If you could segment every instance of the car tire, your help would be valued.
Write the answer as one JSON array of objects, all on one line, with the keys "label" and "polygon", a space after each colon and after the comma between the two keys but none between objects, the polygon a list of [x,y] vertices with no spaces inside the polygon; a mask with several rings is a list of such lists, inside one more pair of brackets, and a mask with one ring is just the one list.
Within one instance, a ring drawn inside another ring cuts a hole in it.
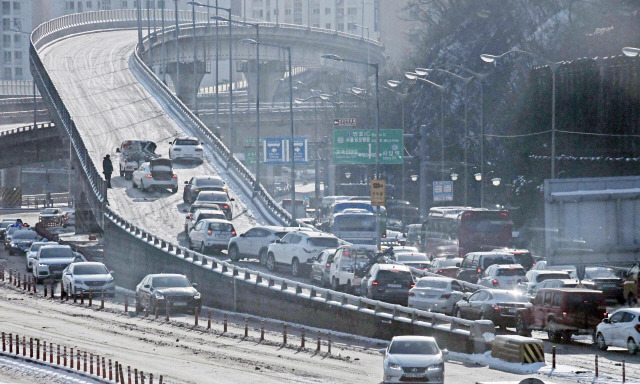
[{"label": "car tire", "polygon": [[291,272],[292,276],[297,277],[299,276],[300,270],[300,266],[299,262],[297,258],[294,258],[291,264]]},{"label": "car tire", "polygon": [[453,311],[453,317],[456,317],[462,319],[461,312],[459,307],[455,307]]},{"label": "car tire", "polygon": [[176,187],[172,188],[171,189],[171,193],[173,194],[177,193],[178,189],[177,185]]},{"label": "car tire", "polygon": [[125,174],[124,170],[121,168],[119,168],[119,171],[120,177],[123,177]]},{"label": "car tire", "polygon": [[347,293],[351,294],[352,292],[353,286],[352,288],[351,281],[348,281],[345,287],[344,291]]},{"label": "car tire", "polygon": [[200,245],[200,253],[204,255],[205,253],[206,255],[206,248],[204,243],[203,241]]},{"label": "car tire", "polygon": [[560,332],[554,329],[555,327],[555,323],[552,318],[547,323],[547,333],[549,341],[555,343],[560,343],[562,340],[562,332]]},{"label": "car tire", "polygon": [[267,258],[267,262],[266,265],[268,270],[270,271],[274,271],[275,269],[275,258],[273,254],[274,253],[269,253]]},{"label": "car tire", "polygon": [[516,333],[521,336],[530,337],[531,333],[527,328],[527,326],[522,315],[517,315],[515,323]]},{"label": "car tire", "polygon": [[637,299],[633,293],[629,293],[627,300],[627,303],[629,307],[633,307],[637,306]]},{"label": "car tire", "polygon": [[569,331],[565,331],[563,332],[562,333],[562,343],[564,343],[568,344],[571,342],[572,338],[572,333]]},{"label": "car tire", "polygon": [[264,266],[267,264],[267,259],[268,255],[267,254],[267,249],[264,248],[260,250],[259,255],[260,264]]},{"label": "car tire", "polygon": [[133,178],[133,177],[132,173],[129,173],[125,172],[125,180],[132,180]]},{"label": "car tire", "polygon": [[240,258],[239,253],[238,247],[236,245],[233,245],[229,248],[228,253],[229,259],[235,262],[239,261]]},{"label": "car tire", "polygon": [[629,354],[633,355],[637,354],[638,350],[638,346],[633,338],[629,337],[629,338],[627,341],[627,347]]},{"label": "car tire", "polygon": [[332,277],[331,282],[331,290],[335,291],[339,291],[339,285],[337,279],[334,278],[336,277]]},{"label": "car tire", "polygon": [[138,187],[138,186],[135,181],[136,180],[132,180],[132,187],[135,189],[139,188]]},{"label": "car tire", "polygon": [[597,333],[596,338],[596,344],[597,348],[603,351],[606,351],[608,348],[606,342],[602,333]]}]

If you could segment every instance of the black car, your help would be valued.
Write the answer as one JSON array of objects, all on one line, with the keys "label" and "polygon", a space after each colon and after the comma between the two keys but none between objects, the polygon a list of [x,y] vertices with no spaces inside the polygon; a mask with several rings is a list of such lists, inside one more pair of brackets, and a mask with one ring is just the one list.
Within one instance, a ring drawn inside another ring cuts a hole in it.
[{"label": "black car", "polygon": [[509,253],[499,252],[495,252],[474,252],[466,254],[459,266],[460,268],[456,277],[456,279],[465,281],[471,283],[476,284],[479,278],[490,265],[497,264],[517,264],[515,256]]},{"label": "black car", "polygon": [[8,250],[10,255],[21,254],[27,252],[31,245],[35,241],[37,241],[42,238],[35,231],[31,230],[21,230],[16,232],[12,235],[11,241],[8,245]]},{"label": "black car", "polygon": [[518,308],[524,308],[531,305],[530,301],[527,297],[516,291],[511,291],[499,289],[483,289],[476,292],[470,296],[457,302],[453,310],[454,317],[456,317],[473,320],[490,320],[497,326],[504,328],[508,326],[515,326],[516,312]]},{"label": "black car", "polygon": [[534,259],[530,251],[526,249],[501,248],[500,248],[499,249],[495,249],[492,251],[498,252],[502,252],[511,254],[514,256],[516,263],[522,265],[527,272],[536,264]]},{"label": "black car", "polygon": [[[585,275],[582,281],[593,284],[593,289],[602,291],[607,300],[616,300],[621,304],[625,303],[624,290],[624,284],[625,280],[616,275],[614,270],[612,268],[598,266],[594,267],[589,267],[585,268]],[[579,279],[575,270],[570,273],[572,279]]]},{"label": "black car", "polygon": [[201,309],[201,296],[197,289],[197,284],[192,284],[184,275],[176,274],[149,274],[136,286],[136,310],[141,311],[148,309],[150,313],[155,313],[156,307],[160,313],[164,313],[167,307],[172,311],[194,311],[196,308]]},{"label": "black car", "polygon": [[18,222],[22,225],[22,221],[19,219],[9,218],[11,219],[3,219],[0,223],[0,240],[4,240],[6,235],[7,229]]},{"label": "black car", "polygon": [[360,287],[360,294],[370,299],[399,304],[407,306],[408,301],[409,291],[415,284],[411,273],[409,267],[401,264],[374,264],[363,278]]},{"label": "black car", "polygon": [[227,192],[227,187],[225,182],[218,176],[194,176],[189,181],[185,181],[185,185],[183,195],[183,201],[186,203],[191,203],[195,201],[201,191],[210,191]]}]

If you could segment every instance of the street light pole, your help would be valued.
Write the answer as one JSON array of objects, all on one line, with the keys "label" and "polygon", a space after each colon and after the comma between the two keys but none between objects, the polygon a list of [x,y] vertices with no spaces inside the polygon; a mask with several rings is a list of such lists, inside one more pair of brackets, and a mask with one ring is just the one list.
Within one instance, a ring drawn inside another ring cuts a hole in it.
[{"label": "street light pole", "polygon": [[197,116],[199,115],[198,100],[198,90],[197,67],[197,51],[196,34],[195,11],[195,4],[192,4],[192,21],[193,37],[193,41],[194,59],[193,66],[194,88],[194,99],[195,115]]},{"label": "street light pole", "polygon": [[499,59],[509,54],[514,53],[523,54],[537,59],[548,65],[551,71],[552,77],[552,97],[551,116],[552,120],[551,133],[551,180],[556,177],[555,167],[556,153],[556,75],[557,71],[560,66],[561,62],[553,62],[531,52],[517,49],[514,49],[498,55],[494,55],[484,54],[480,55],[482,60],[488,63],[494,63]]},{"label": "street light pole", "polygon": [[141,1],[137,1],[137,16],[138,44],[141,45],[142,43],[142,23],[141,8],[142,6]]},{"label": "street light pole", "polygon": [[161,52],[161,56],[162,76],[162,81],[166,86],[166,60],[165,37],[165,3],[163,0],[161,3],[161,25],[162,29]]},{"label": "street light pole", "polygon": [[175,92],[179,99],[180,77],[180,61],[179,38],[179,25],[178,4],[178,0],[174,0],[175,10],[175,38],[176,60],[176,77]]}]

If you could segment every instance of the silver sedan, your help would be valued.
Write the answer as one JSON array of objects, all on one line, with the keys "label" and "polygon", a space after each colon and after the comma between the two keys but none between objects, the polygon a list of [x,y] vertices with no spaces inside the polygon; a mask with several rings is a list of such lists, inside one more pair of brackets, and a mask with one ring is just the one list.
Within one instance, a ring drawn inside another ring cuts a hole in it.
[{"label": "silver sedan", "polygon": [[406,382],[419,383],[444,383],[444,357],[448,353],[446,350],[441,351],[433,337],[419,336],[397,336],[392,338],[391,342],[387,348],[379,351],[384,355],[383,368],[383,383],[402,383]]},{"label": "silver sedan", "polygon": [[97,262],[77,262],[71,264],[63,271],[61,285],[63,291],[71,295],[75,292],[76,294],[85,295],[91,293],[92,295],[105,294],[113,297],[115,294],[115,281],[111,271],[108,270],[104,264]]}]

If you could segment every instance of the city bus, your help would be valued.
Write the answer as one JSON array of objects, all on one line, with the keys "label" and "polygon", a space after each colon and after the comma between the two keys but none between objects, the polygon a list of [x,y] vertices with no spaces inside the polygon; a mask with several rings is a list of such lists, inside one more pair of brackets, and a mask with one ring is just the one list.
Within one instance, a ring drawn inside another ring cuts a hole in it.
[{"label": "city bus", "polygon": [[504,210],[494,210],[466,207],[435,207],[430,209],[427,219],[423,222],[421,230],[421,249],[432,257],[443,257],[452,255],[463,258],[468,252],[490,251],[494,249],[511,246],[512,238],[512,222],[509,212]]},{"label": "city bus", "polygon": [[376,226],[376,214],[369,212],[364,209],[355,209],[346,209],[341,213],[334,214],[331,223],[331,231],[335,236],[352,244],[360,244],[375,245],[377,233]]}]

